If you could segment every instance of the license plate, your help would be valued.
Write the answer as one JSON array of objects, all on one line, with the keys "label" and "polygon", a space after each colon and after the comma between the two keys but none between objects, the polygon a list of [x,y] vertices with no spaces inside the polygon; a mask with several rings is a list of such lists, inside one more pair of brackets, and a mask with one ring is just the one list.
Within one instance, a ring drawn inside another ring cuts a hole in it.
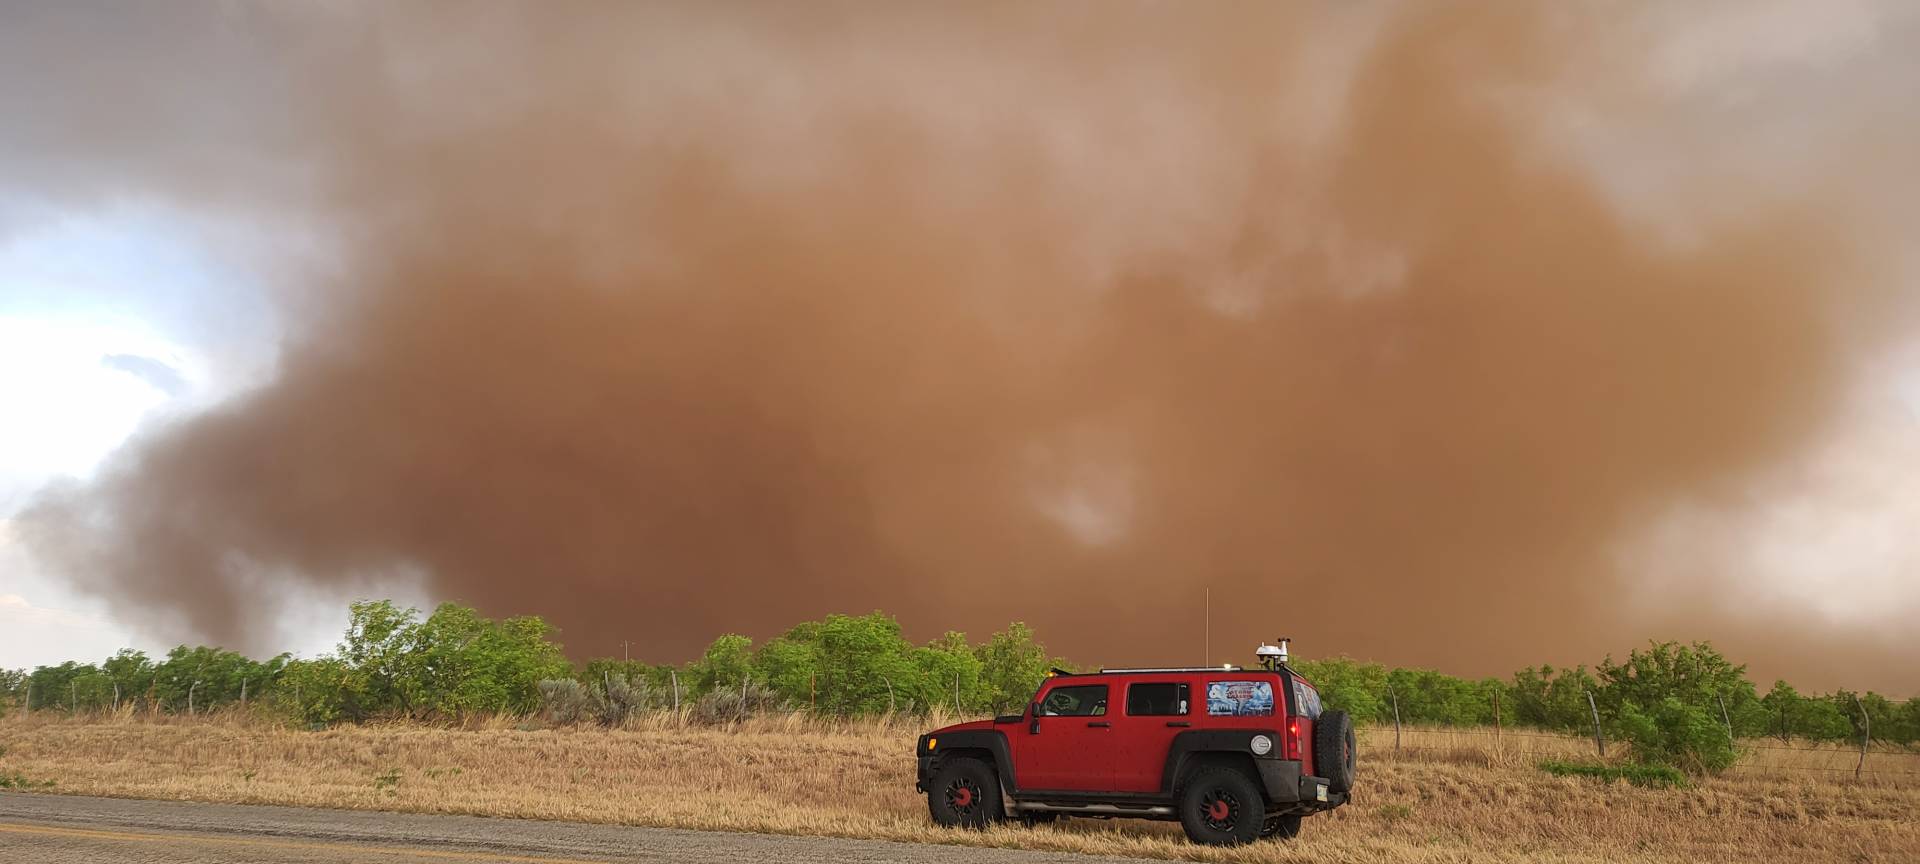
[{"label": "license plate", "polygon": [[1325,803],[1328,799],[1328,787],[1324,784],[1317,784],[1316,789],[1317,800]]}]

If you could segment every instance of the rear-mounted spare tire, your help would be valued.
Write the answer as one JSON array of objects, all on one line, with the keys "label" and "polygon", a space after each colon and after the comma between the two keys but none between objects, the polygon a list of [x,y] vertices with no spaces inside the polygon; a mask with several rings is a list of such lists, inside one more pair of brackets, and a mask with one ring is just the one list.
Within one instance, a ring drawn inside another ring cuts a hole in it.
[{"label": "rear-mounted spare tire", "polygon": [[1315,722],[1313,747],[1314,769],[1317,775],[1327,779],[1330,792],[1345,794],[1351,790],[1357,762],[1356,740],[1352,722],[1346,711],[1325,711]]}]

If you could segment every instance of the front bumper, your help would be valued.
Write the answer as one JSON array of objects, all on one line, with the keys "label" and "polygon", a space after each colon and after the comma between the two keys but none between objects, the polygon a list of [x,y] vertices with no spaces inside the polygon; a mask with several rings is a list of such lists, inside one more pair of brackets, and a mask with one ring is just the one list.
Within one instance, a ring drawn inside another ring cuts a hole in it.
[{"label": "front bumper", "polygon": [[917,765],[915,789],[923,793],[927,791],[927,784],[931,776],[936,757],[922,755],[917,758]]}]

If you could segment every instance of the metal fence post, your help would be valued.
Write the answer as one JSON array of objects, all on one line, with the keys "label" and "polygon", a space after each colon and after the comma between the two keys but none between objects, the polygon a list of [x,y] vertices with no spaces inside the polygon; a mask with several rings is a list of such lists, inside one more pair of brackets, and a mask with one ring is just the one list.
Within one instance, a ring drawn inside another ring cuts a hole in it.
[{"label": "metal fence post", "polygon": [[1605,747],[1603,734],[1597,710],[1597,705],[1591,691],[1585,691],[1588,699],[1594,725],[1594,734],[1596,746],[1600,758],[1605,759]]}]

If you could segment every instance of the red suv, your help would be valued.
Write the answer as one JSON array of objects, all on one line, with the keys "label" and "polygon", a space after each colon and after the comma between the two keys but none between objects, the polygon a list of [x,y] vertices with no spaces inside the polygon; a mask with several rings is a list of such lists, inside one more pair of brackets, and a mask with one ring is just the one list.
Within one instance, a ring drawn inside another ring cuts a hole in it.
[{"label": "red suv", "polygon": [[1014,815],[1034,823],[1065,815],[1178,820],[1195,843],[1231,845],[1266,837],[1292,838],[1298,834],[1303,816],[1345,804],[1351,790],[1357,758],[1352,723],[1343,711],[1323,711],[1316,689],[1287,665],[1282,647],[1261,646],[1262,668],[1218,667],[1111,669],[1089,674],[1055,673],[1044,681],[1022,714],[948,726],[918,738],[918,789],[927,794],[932,818],[941,825],[977,827]]}]

